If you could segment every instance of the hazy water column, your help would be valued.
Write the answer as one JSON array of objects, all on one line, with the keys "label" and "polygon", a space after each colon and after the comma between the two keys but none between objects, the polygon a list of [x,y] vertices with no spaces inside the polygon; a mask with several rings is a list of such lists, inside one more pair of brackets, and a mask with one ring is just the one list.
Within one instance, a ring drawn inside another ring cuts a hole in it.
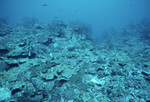
[{"label": "hazy water column", "polygon": [[[75,21],[78,20],[84,23],[88,23],[92,25],[93,27],[94,36],[101,36],[102,32],[107,29],[111,27],[118,28],[123,27],[131,21],[137,22],[141,20],[142,17],[150,18],[150,14],[149,12],[150,8],[149,3],[150,5],[150,0],[1,0],[0,3],[0,17],[7,16],[9,17],[9,22],[10,24],[14,24],[22,22],[22,18],[27,16],[28,17],[35,17],[39,19],[39,21],[43,22],[44,23],[48,23],[54,20],[62,20],[65,22]],[[43,4],[47,4],[47,6],[42,6]]]}]

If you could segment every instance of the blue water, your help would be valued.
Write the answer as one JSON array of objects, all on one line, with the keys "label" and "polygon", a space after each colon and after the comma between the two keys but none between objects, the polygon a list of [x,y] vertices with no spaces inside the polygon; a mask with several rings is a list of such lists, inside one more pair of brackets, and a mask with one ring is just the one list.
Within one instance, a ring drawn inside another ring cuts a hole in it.
[{"label": "blue water", "polygon": [[[0,3],[0,17],[8,17],[9,19],[9,24],[14,25],[21,23],[23,18],[26,17],[36,17],[40,22],[45,23],[49,23],[53,21],[54,20],[63,20],[63,22],[67,23],[71,22],[75,22],[77,21],[91,25],[93,30],[93,36],[98,39],[100,39],[103,31],[107,30],[109,28],[116,28],[116,29],[124,27],[130,22],[139,22],[143,17],[149,19],[150,17],[150,11],[149,13],[150,7],[150,1],[148,0],[117,0],[113,1],[99,0],[52,0],[23,0],[1,0]],[[43,5],[46,4],[45,6]]]},{"label": "blue water", "polygon": [[150,0],[0,0],[0,102],[150,102]]}]

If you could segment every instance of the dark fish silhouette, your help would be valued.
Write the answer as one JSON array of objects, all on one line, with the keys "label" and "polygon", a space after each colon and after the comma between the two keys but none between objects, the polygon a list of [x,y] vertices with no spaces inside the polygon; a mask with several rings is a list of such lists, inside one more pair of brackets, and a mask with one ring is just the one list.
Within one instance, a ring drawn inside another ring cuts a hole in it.
[{"label": "dark fish silhouette", "polygon": [[47,4],[43,4],[42,6],[47,6]]},{"label": "dark fish silhouette", "polygon": [[60,12],[64,12],[64,10],[59,9],[58,11]]},{"label": "dark fish silhouette", "polygon": [[134,5],[131,4],[128,6],[132,7]]},{"label": "dark fish silhouette", "polygon": [[78,10],[77,10],[74,12],[78,13]]}]

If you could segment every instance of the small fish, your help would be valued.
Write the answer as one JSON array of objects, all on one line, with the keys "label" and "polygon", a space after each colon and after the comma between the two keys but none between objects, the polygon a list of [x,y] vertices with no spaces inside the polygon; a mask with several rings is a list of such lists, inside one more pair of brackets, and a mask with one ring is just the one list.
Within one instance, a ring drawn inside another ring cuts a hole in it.
[{"label": "small fish", "polygon": [[54,18],[58,18],[56,15]]},{"label": "small fish", "polygon": [[60,9],[57,10],[60,12],[64,12],[64,10]]},{"label": "small fish", "polygon": [[129,7],[132,7],[134,5],[130,4]]},{"label": "small fish", "polygon": [[47,4],[43,4],[42,6],[47,6]]},{"label": "small fish", "polygon": [[78,10],[77,10],[74,12],[78,13]]}]

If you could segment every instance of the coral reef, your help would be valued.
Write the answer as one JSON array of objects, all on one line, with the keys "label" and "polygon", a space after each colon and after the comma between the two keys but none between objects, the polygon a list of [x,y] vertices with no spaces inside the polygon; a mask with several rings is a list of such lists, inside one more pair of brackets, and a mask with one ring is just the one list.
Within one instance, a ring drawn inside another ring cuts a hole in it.
[{"label": "coral reef", "polygon": [[[119,32],[112,30],[108,31],[104,41],[99,44],[94,43],[94,42],[90,36],[90,30],[84,26],[74,25],[69,25],[62,23],[56,24],[40,24],[35,19],[32,23],[30,19],[24,19],[28,22],[22,26],[14,27],[10,27],[7,25],[1,27],[0,34],[0,101],[21,102],[91,102],[142,102],[150,101],[150,55],[150,47],[149,43],[146,43],[149,38],[145,37],[146,36],[142,34],[149,34],[148,28],[144,27],[145,23],[131,25],[129,28],[124,29]],[[143,25],[143,28],[140,27]]]}]

